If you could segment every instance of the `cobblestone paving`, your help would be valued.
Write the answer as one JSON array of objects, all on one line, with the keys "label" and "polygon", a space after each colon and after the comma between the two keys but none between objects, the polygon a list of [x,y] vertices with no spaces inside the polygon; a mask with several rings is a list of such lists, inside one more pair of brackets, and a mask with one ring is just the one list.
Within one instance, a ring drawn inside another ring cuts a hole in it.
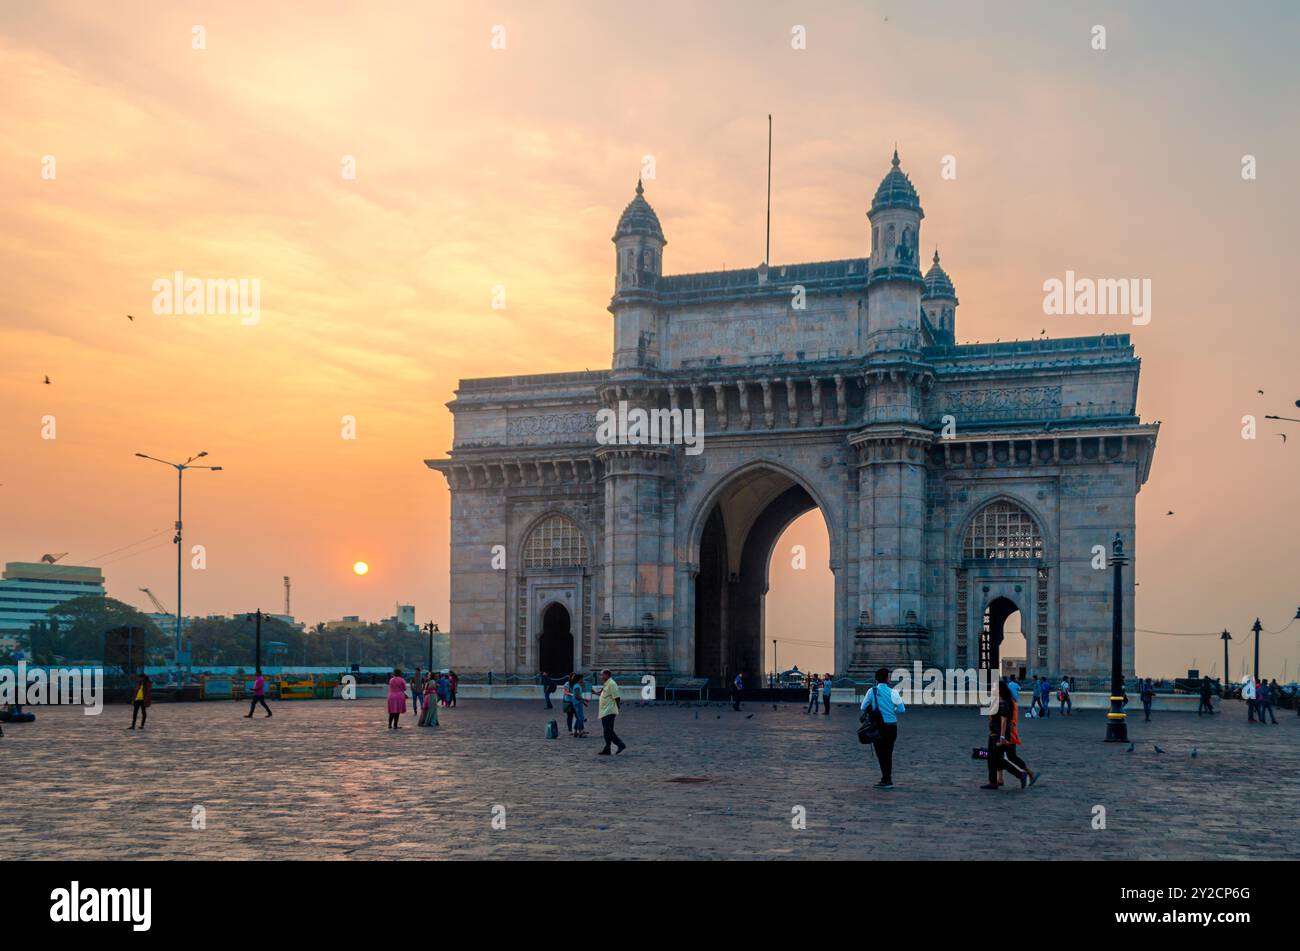
[{"label": "cobblestone paving", "polygon": [[[970,759],[971,748],[983,744],[984,720],[971,711],[913,708],[903,716],[892,792],[871,789],[878,776],[872,754],[855,740],[855,710],[837,706],[830,716],[807,716],[795,705],[747,704],[739,715],[724,705],[626,705],[617,729],[631,747],[622,756],[596,757],[600,739],[569,739],[559,710],[545,711],[539,701],[467,701],[442,712],[440,728],[386,731],[384,702],[291,701],[273,705],[274,718],[243,719],[244,706],[222,702],[154,705],[146,732],[130,732],[126,707],[109,707],[97,718],[64,708],[42,708],[34,725],[6,725],[0,748],[6,802],[0,813],[0,854],[7,858],[366,858],[863,858],[877,850],[895,858],[1013,857],[1095,859],[1300,857],[1300,717],[1281,710],[1278,727],[1247,724],[1243,705],[1229,702],[1226,715],[1156,714],[1151,724],[1129,721],[1136,750],[1102,742],[1105,715],[1098,710],[1021,722],[1025,759],[1045,777],[1031,790],[980,791],[985,764]],[[806,831],[790,826],[795,805],[807,809]],[[1106,807],[1106,830],[1092,829],[1094,804]],[[495,804],[506,806],[504,831],[490,826]],[[557,717],[562,737],[544,740],[544,723]],[[206,829],[190,827],[194,806],[206,809]]]}]

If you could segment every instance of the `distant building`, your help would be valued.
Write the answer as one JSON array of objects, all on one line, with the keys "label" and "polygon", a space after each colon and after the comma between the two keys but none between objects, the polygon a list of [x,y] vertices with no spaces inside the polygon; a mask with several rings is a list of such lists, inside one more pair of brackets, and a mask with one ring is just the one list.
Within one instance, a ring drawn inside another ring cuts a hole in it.
[{"label": "distant building", "polygon": [[[305,623],[296,621],[292,615],[280,614],[272,614],[263,612],[262,617],[264,621],[268,619],[273,619],[301,631],[305,628]],[[233,615],[231,619],[237,621],[242,621],[255,622],[256,618],[255,612],[244,612]],[[174,626],[174,617],[172,622]]]},{"label": "distant building", "polygon": [[363,621],[357,616],[344,616],[343,618],[324,622],[326,633],[333,633],[356,634],[363,632],[368,626],[369,622]]},{"label": "distant building", "polygon": [[6,564],[0,584],[0,635],[25,635],[35,621],[49,621],[49,610],[74,599],[86,596],[105,597],[104,580],[101,569],[95,567],[38,563],[11,562]]},{"label": "distant building", "polygon": [[415,620],[415,605],[399,604],[395,615],[388,618],[382,623],[400,628],[409,632],[417,632],[421,629]]}]

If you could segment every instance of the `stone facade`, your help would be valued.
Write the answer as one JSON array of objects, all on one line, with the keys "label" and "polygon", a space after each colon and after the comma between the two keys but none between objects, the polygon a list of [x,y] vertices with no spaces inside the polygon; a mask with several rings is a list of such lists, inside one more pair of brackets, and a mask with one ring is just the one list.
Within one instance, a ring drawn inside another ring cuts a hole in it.
[{"label": "stone facade", "polygon": [[[915,660],[941,667],[996,666],[1003,621],[1020,610],[1030,674],[1101,676],[1110,671],[1111,572],[1095,568],[1097,545],[1107,553],[1117,532],[1134,558],[1135,498],[1149,471],[1158,429],[1135,415],[1140,363],[1126,335],[961,345],[955,344],[956,293],[937,256],[924,276],[918,266],[922,205],[896,156],[870,207],[870,257],[677,276],[662,274],[664,235],[640,185],[616,227],[613,364],[610,370],[462,380],[451,404],[456,429],[450,455],[426,464],[444,474],[451,490],[451,618],[453,667],[527,676],[595,668],[726,678],[763,671],[763,604],[772,546],[790,521],[815,506],[827,524],[835,586],[835,670],[852,675]],[[703,412],[703,451],[693,455],[685,445],[598,439],[600,412],[617,408]],[[1133,569],[1125,570],[1125,669],[1133,671]]]}]

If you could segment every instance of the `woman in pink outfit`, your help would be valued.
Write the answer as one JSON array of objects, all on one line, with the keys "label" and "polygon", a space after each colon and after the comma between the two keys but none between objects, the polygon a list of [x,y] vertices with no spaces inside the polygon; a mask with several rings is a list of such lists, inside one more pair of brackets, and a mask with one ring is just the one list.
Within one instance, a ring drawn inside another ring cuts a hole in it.
[{"label": "woman in pink outfit", "polygon": [[400,715],[406,711],[406,696],[407,685],[402,675],[402,670],[399,668],[394,670],[394,676],[389,680],[388,707],[388,729],[400,729],[398,723]]}]

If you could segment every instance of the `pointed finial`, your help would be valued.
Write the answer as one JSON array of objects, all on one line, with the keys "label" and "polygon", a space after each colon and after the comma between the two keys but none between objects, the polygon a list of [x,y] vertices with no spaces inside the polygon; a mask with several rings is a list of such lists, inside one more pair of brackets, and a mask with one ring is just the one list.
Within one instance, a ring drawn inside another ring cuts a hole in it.
[{"label": "pointed finial", "polygon": [[896,143],[895,145],[891,164],[894,168],[898,168],[900,165],[900,161]]},{"label": "pointed finial", "polygon": [[637,196],[642,196],[644,191],[642,181],[640,175],[637,182],[636,191]]},{"label": "pointed finial", "polygon": [[933,264],[937,266],[940,260],[938,251],[936,247],[933,258]]}]

